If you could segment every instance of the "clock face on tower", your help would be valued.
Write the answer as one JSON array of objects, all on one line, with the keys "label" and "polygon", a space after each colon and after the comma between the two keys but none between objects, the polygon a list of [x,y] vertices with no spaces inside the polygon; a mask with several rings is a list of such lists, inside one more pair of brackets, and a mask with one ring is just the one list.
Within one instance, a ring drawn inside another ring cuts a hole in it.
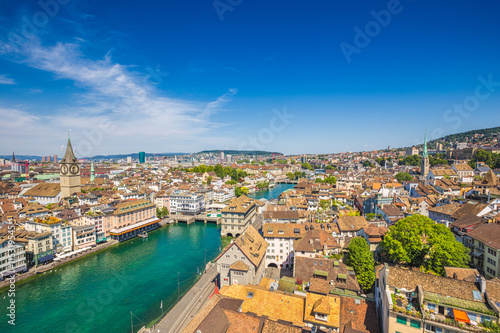
[{"label": "clock face on tower", "polygon": [[61,166],[61,172],[62,174],[66,174],[68,173],[68,169],[67,164],[66,166],[65,164]]},{"label": "clock face on tower", "polygon": [[74,164],[70,166],[70,170],[71,174],[75,174],[74,175],[79,173],[79,166]]}]

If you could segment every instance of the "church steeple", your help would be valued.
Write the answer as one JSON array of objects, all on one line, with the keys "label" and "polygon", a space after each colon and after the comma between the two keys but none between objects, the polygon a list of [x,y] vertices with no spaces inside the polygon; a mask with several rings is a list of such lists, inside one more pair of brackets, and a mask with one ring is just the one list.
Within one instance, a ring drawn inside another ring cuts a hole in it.
[{"label": "church steeple", "polygon": [[68,131],[68,139],[66,149],[64,156],[60,162],[60,177],[61,197],[64,198],[71,196],[75,193],[81,193],[81,183],[80,168],[79,163],[76,157],[75,157]]},{"label": "church steeple", "polygon": [[427,144],[426,135],[426,131],[424,137],[424,141],[423,152],[422,157],[428,157]]},{"label": "church steeple", "polygon": [[91,162],[90,177],[90,181],[93,182],[95,178],[95,173],[93,161]]},{"label": "church steeple", "polygon": [[74,154],[72,146],[69,135],[68,133],[68,140],[67,142],[65,154],[61,161],[61,163],[68,163],[68,164],[77,162],[77,160]]},{"label": "church steeple", "polygon": [[15,162],[15,156],[13,151],[12,158],[12,162]]},{"label": "church steeple", "polygon": [[429,172],[429,159],[428,155],[427,146],[426,132],[425,131],[424,139],[424,143],[422,155],[421,164],[421,175],[425,177],[427,177],[427,176]]}]

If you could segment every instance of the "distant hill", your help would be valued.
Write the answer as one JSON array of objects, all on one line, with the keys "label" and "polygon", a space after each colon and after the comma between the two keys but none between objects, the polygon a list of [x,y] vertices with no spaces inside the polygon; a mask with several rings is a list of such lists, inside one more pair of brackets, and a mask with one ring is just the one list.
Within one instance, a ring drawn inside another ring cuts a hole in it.
[{"label": "distant hill", "polygon": [[[135,159],[139,159],[139,153],[133,153],[131,154],[127,154],[105,155],[97,155],[90,157],[82,157],[85,159],[90,159],[99,160],[103,159],[108,160],[112,160],[125,159],[130,156]],[[15,154],[16,160],[36,160],[41,161],[43,156],[31,155],[19,155]],[[155,156],[158,157],[165,156],[184,155],[188,155],[188,153],[160,153],[156,154],[150,153],[145,153],[146,157],[151,157]],[[10,160],[12,159],[12,155],[0,155],[0,158]],[[57,157],[60,159],[64,156],[61,155]],[[79,158],[81,157],[76,156]]]},{"label": "distant hill", "polygon": [[265,155],[278,154],[282,154],[278,152],[273,152],[254,150],[250,151],[242,150],[206,150],[198,153],[198,154],[207,153],[215,153],[224,152],[224,154],[237,155]]},{"label": "distant hill", "polygon": [[476,134],[483,134],[487,136],[491,134],[500,133],[500,127],[492,127],[494,128],[481,129],[464,132],[453,134],[448,135],[441,138],[430,141],[428,142],[430,143],[443,142],[459,142],[464,141],[466,137],[468,137],[472,136]]}]

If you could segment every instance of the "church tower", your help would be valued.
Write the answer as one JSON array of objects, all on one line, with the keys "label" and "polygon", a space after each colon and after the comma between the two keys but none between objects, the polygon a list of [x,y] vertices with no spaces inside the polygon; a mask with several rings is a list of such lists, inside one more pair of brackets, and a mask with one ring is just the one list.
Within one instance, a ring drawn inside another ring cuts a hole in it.
[{"label": "church tower", "polygon": [[74,154],[73,150],[69,136],[68,138],[65,155],[60,162],[60,179],[61,197],[64,198],[71,196],[74,193],[81,193],[81,182],[80,169],[78,161]]},{"label": "church tower", "polygon": [[421,162],[421,175],[425,177],[427,177],[427,176],[429,172],[429,160],[427,148],[426,134],[425,132],[424,140],[424,144]]},{"label": "church tower", "polygon": [[95,177],[95,171],[93,161],[91,162],[90,177],[90,182],[92,182],[93,184]]}]

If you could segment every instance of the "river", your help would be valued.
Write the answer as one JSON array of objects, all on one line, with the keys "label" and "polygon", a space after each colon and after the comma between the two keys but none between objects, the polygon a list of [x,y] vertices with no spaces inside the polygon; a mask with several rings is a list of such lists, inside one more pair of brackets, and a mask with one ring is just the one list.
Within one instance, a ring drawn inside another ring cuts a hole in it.
[{"label": "river", "polygon": [[295,185],[296,184],[284,184],[280,183],[275,186],[275,187],[260,191],[248,195],[248,197],[255,199],[260,199],[264,198],[268,200],[275,199],[277,199],[280,194],[288,189],[292,189]]},{"label": "river", "polygon": [[195,223],[190,225],[180,224],[170,225],[149,233],[149,239],[136,238],[89,255],[83,258],[21,282],[16,285],[15,300],[15,326],[8,325],[6,313],[10,298],[6,291],[0,294],[0,312],[2,316],[0,323],[0,332],[32,333],[45,332],[98,332],[121,333],[130,332],[132,312],[135,333],[144,325],[159,317],[162,313],[160,306],[162,301],[165,313],[177,300],[178,271],[179,275],[181,293],[187,291],[194,283],[198,275],[198,269],[202,271],[205,264],[205,249],[208,262],[214,259],[220,251],[220,228],[214,224]]}]

